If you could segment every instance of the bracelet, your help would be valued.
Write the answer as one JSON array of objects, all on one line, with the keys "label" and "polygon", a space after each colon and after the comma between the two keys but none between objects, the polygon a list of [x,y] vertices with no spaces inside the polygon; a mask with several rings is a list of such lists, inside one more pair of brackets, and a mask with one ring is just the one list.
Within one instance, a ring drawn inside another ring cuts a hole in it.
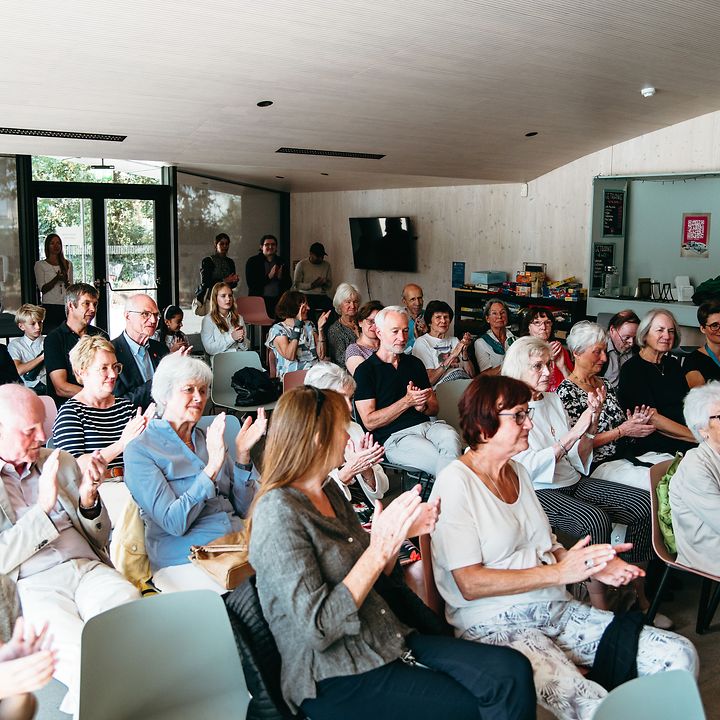
[{"label": "bracelet", "polygon": [[560,442],[558,442],[558,444],[562,453],[562,456],[560,457],[566,457],[568,456],[568,452],[564,445]]},{"label": "bracelet", "polygon": [[592,440],[593,440],[596,438],[596,434],[591,433],[587,431],[583,434],[586,434],[584,435]]},{"label": "bracelet", "polygon": [[620,427],[619,425],[616,429],[617,431],[617,436],[616,440],[619,440],[622,436],[622,435]]}]

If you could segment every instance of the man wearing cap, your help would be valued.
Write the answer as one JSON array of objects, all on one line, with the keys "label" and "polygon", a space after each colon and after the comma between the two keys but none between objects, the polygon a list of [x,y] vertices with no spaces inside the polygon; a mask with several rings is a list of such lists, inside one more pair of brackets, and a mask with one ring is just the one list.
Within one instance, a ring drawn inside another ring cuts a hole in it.
[{"label": "man wearing cap", "polygon": [[322,243],[316,242],[310,246],[308,259],[303,259],[297,263],[294,273],[294,289],[304,293],[307,297],[311,310],[320,312],[332,309],[332,302],[329,294],[332,286],[331,265],[324,258],[327,254]]}]

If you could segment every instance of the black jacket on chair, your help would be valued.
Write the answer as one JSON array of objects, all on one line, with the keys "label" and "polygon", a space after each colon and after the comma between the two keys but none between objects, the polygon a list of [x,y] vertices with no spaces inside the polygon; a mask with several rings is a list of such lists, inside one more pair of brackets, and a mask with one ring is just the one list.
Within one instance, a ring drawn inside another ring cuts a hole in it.
[{"label": "black jacket on chair", "polygon": [[[113,394],[117,397],[124,397],[136,406],[140,406],[144,412],[151,402],[151,380],[144,381],[124,333],[112,340],[112,344],[115,348],[117,360],[123,365],[123,370],[117,380]],[[164,343],[149,339],[147,347],[153,368],[156,368],[161,359],[170,352]]]}]

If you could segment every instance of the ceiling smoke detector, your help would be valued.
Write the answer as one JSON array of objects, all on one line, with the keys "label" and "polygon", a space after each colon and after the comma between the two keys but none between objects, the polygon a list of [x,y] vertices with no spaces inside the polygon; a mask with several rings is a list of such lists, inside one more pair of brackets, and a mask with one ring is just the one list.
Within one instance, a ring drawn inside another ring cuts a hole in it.
[{"label": "ceiling smoke detector", "polygon": [[648,98],[654,96],[657,90],[653,87],[647,86],[649,87],[645,87],[640,90],[641,94],[644,98]]}]

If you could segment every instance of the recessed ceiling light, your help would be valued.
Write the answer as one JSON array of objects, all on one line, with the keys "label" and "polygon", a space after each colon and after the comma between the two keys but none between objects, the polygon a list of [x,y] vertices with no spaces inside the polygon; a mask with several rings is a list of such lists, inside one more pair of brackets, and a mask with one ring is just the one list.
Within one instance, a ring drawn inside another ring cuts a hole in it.
[{"label": "recessed ceiling light", "polygon": [[269,100],[264,100],[257,103],[257,106],[263,108],[273,105],[273,101]]},{"label": "recessed ceiling light", "polygon": [[275,176],[277,180],[278,179],[285,179],[285,176]]},{"label": "recessed ceiling light", "polygon": [[326,172],[321,172],[323,173],[319,173],[324,176],[328,176],[330,174]]},{"label": "recessed ceiling light", "polygon": [[655,88],[651,86],[648,86],[644,87],[640,90],[641,94],[644,98],[648,98],[653,96],[656,92]]},{"label": "recessed ceiling light", "polygon": [[536,131],[531,131],[526,133],[525,132],[525,137],[533,137],[538,135],[538,132]]}]

